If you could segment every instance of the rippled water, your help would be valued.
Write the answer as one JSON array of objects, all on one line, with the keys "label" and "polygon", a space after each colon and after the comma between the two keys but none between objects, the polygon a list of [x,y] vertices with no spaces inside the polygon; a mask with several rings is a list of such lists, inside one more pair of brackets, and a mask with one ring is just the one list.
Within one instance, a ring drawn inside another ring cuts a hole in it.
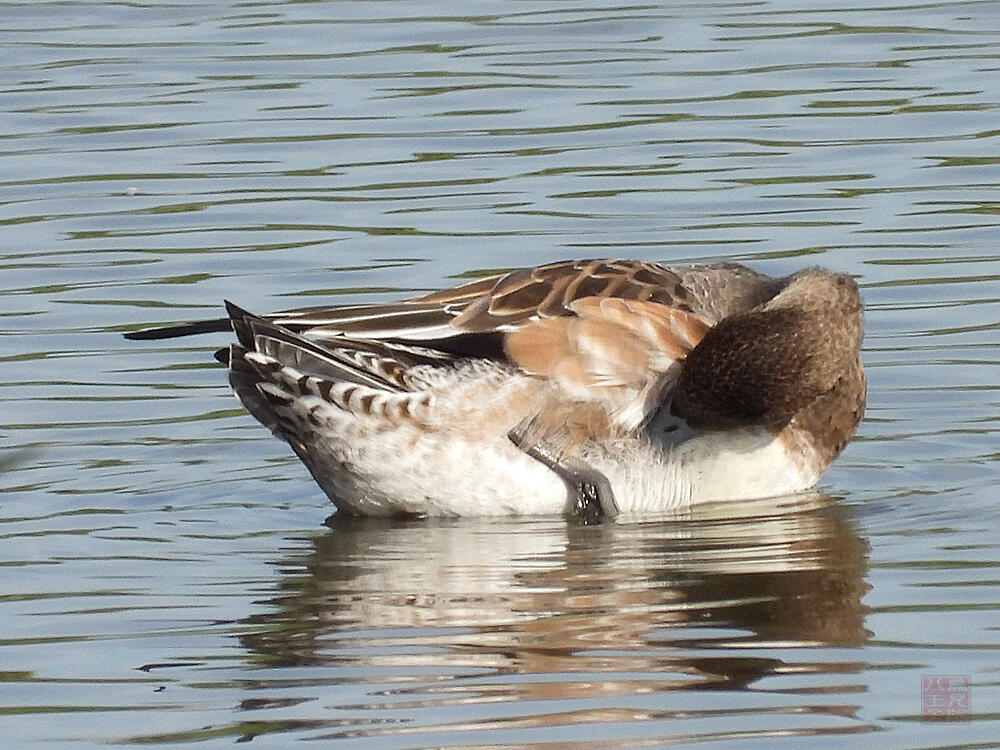
[{"label": "rippled water", "polygon": [[[729,747],[1000,747],[1000,514],[997,502],[1000,365],[1000,7],[994,1],[834,5],[796,1],[606,5],[557,2],[79,2],[0,2],[0,732],[9,748],[138,744],[290,746],[309,739],[334,747],[618,748],[694,744]],[[326,519],[333,509],[293,456],[238,408],[210,354],[226,337],[139,344],[119,336],[144,324],[217,315],[222,297],[260,311],[313,302],[388,299],[488,270],[605,254],[679,262],[732,259],[778,275],[812,262],[856,274],[867,302],[870,407],[858,437],[812,497],[748,504],[741,519],[713,507],[687,517],[585,527],[561,519],[392,523]],[[972,704],[961,722],[933,722],[920,692],[927,675],[968,677]]]}]

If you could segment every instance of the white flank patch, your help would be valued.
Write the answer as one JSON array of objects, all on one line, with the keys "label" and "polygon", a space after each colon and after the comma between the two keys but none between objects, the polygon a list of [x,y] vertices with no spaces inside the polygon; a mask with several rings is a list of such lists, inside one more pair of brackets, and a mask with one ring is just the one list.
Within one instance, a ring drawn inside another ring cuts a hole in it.
[{"label": "white flank patch", "polygon": [[811,463],[789,452],[783,443],[762,427],[696,435],[676,444],[657,445],[629,440],[616,441],[589,452],[585,459],[607,476],[614,490],[616,505],[623,514],[677,509],[704,502],[763,498],[800,492],[815,485],[821,473],[809,468]]}]

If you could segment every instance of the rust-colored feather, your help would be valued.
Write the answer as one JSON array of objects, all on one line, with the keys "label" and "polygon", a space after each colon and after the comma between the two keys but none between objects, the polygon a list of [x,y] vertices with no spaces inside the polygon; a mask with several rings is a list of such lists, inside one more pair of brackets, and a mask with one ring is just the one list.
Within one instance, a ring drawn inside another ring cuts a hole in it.
[{"label": "rust-colored feather", "polygon": [[[506,355],[525,372],[548,379],[551,386],[540,410],[524,433],[527,441],[555,443],[564,455],[582,441],[574,434],[577,421],[593,436],[595,428],[609,435],[635,430],[649,418],[659,403],[662,394],[676,376],[676,366],[709,330],[709,325],[693,314],[652,302],[603,297],[584,297],[569,304],[573,316],[530,321],[505,337]],[[576,410],[586,417],[581,420],[568,419],[567,414]]]}]

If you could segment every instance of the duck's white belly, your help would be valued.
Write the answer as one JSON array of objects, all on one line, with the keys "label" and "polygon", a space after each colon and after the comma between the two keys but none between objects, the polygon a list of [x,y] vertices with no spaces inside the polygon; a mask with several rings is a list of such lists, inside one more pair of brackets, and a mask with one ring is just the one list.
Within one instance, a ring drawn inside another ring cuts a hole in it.
[{"label": "duck's white belly", "polygon": [[616,441],[588,449],[585,460],[606,475],[613,489],[618,512],[625,514],[679,509],[701,502],[762,498],[799,492],[814,486],[820,475],[814,461],[790,451],[782,441],[763,428],[749,428],[697,435],[677,444],[653,444],[632,439]]},{"label": "duck's white belly", "polygon": [[336,435],[321,437],[309,446],[309,467],[317,481],[339,508],[359,515],[382,516],[409,513],[434,516],[547,515],[564,514],[568,509],[568,495],[565,483],[547,467],[519,450],[505,436],[481,437],[471,433],[448,433],[432,434],[411,428],[399,427],[374,434],[351,429],[357,425],[343,424]]},{"label": "duck's white belly", "polygon": [[[567,486],[555,473],[508,442],[425,435],[384,435],[355,451],[339,440],[335,450],[309,462],[318,482],[343,510],[366,515],[389,515],[401,513],[454,516],[564,514],[569,508]],[[682,509],[701,502],[762,498],[799,492],[814,486],[820,475],[768,433],[750,430],[698,436],[674,446],[656,446],[630,438],[586,449],[580,457],[608,478],[618,513],[628,515]]]},{"label": "duck's white belly", "polygon": [[[299,397],[294,408],[304,426],[313,430],[304,444],[304,461],[319,484],[340,508],[361,515],[382,516],[406,513],[436,516],[547,515],[567,513],[573,503],[566,482],[544,464],[521,451],[507,437],[507,428],[480,432],[475,429],[435,429],[358,419],[317,397]],[[607,477],[614,494],[615,507],[605,509],[611,513],[632,514],[682,509],[698,502],[760,498],[799,492],[813,486],[820,476],[815,461],[805,459],[761,427],[694,435],[676,443],[656,443],[633,437],[583,445],[578,458]]]}]

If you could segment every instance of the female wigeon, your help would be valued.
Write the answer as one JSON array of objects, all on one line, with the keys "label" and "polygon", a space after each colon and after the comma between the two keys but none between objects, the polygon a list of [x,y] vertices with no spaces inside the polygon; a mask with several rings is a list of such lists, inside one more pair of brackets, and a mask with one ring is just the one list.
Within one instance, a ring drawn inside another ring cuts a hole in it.
[{"label": "female wigeon", "polygon": [[476,515],[581,513],[587,517],[672,510],[697,502],[759,498],[793,493],[811,488],[853,435],[865,409],[866,383],[860,357],[862,306],[855,283],[845,275],[814,268],[776,279],[734,263],[670,268],[649,261],[591,260],[557,263],[486,278],[432,294],[386,304],[314,307],[257,317],[227,302],[229,318],[130,333],[129,338],[161,338],[232,328],[239,342],[216,354],[229,367],[232,389],[250,413],[288,443],[340,510],[361,515]]}]

